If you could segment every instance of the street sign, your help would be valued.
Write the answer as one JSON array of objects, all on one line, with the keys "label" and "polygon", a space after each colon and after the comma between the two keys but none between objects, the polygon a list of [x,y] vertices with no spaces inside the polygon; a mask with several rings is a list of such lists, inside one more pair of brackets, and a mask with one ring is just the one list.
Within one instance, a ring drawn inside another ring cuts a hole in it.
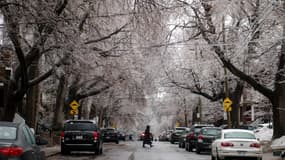
[{"label": "street sign", "polygon": [[74,110],[78,109],[79,105],[79,103],[75,100],[74,100],[70,103],[70,107]]},{"label": "street sign", "polygon": [[73,115],[77,115],[78,113],[78,109],[74,110],[70,110],[70,114]]},{"label": "street sign", "polygon": [[233,111],[232,110],[232,106],[231,108],[232,102],[228,97],[226,97],[223,102],[224,111],[227,112]]},{"label": "street sign", "polygon": [[180,126],[180,123],[178,122],[176,122],[175,126],[178,127]]}]

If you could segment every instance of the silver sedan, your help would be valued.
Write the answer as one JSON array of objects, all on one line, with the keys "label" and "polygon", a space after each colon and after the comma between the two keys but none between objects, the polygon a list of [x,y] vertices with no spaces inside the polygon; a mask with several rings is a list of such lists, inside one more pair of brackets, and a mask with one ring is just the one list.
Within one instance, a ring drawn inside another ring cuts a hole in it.
[{"label": "silver sedan", "polygon": [[256,138],[253,131],[246,130],[240,129],[224,129],[226,130],[222,130],[220,137],[212,143],[211,156],[212,154],[212,160],[218,160],[228,158],[243,158],[247,157],[249,158],[253,158],[257,160],[262,160],[262,150],[261,145],[257,139]]}]

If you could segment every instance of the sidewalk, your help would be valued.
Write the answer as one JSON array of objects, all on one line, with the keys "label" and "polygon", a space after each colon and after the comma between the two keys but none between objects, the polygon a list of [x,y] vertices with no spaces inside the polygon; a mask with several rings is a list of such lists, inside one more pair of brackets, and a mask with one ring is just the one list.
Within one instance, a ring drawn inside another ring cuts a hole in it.
[{"label": "sidewalk", "polygon": [[43,149],[45,152],[46,157],[50,157],[60,153],[60,146],[56,145],[58,146],[48,147],[44,147]]},{"label": "sidewalk", "polygon": [[269,153],[264,153],[263,158],[263,160],[281,160],[281,158],[277,156],[273,156],[273,153],[271,152],[267,152]]}]

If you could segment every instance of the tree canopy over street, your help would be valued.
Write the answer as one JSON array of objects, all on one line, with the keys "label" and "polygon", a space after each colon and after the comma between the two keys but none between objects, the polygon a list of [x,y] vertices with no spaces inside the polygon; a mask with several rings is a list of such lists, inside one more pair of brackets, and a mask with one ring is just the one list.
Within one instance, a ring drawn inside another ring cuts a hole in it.
[{"label": "tree canopy over street", "polygon": [[242,114],[240,114],[242,105],[257,106],[267,111],[273,118],[274,133],[273,137],[277,138],[283,135],[285,131],[285,119],[283,115],[285,110],[285,88],[284,83],[285,55],[285,25],[284,20],[285,0],[96,0],[1,0],[0,5],[0,83],[1,100],[0,107],[0,119],[11,121],[16,112],[21,114],[26,119],[28,124],[34,127],[39,123],[52,123],[53,129],[59,129],[65,119],[72,118],[69,105],[74,100],[79,102],[79,117],[90,119],[97,117],[100,125],[118,125],[138,128],[143,124],[154,123],[159,125],[159,129],[174,125],[178,122],[186,122],[182,125],[189,125],[195,121],[202,121],[214,123],[224,118],[222,102],[227,96],[233,101],[231,114],[232,120],[232,127],[239,127]]}]

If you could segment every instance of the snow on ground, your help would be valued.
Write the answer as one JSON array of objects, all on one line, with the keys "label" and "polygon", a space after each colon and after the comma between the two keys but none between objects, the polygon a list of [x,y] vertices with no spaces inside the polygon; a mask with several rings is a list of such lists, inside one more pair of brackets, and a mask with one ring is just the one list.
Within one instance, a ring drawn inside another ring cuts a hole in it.
[{"label": "snow on ground", "polygon": [[271,141],[272,139],[273,133],[273,129],[267,128],[268,127],[265,127],[261,128],[255,131],[255,134],[257,138],[261,141]]},{"label": "snow on ground", "polygon": [[273,140],[272,145],[271,144],[272,149],[285,148],[285,136],[283,136],[277,139]]}]

